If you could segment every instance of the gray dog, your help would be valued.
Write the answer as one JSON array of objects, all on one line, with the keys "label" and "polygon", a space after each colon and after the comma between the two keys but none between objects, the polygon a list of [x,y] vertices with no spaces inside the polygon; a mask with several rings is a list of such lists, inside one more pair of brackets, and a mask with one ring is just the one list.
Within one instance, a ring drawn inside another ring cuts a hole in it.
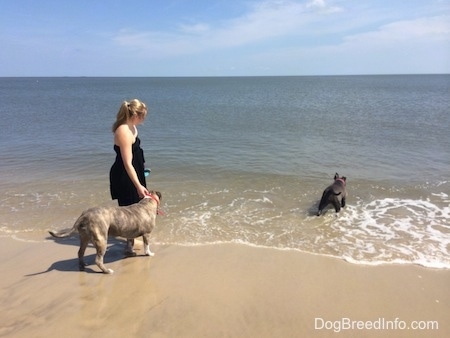
[{"label": "gray dog", "polygon": [[323,210],[327,205],[331,203],[334,207],[336,212],[338,212],[342,209],[340,208],[345,206],[347,194],[346,187],[346,177],[340,177],[337,172],[334,177],[334,182],[324,190],[319,206],[317,216],[320,216]]},{"label": "gray dog", "polygon": [[149,242],[150,234],[155,225],[159,204],[162,197],[160,192],[151,191],[149,196],[147,196],[137,203],[129,206],[115,207],[97,207],[91,208],[83,212],[77,220],[72,228],[59,233],[49,232],[53,237],[62,238],[68,237],[78,231],[80,238],[80,247],[78,253],[80,272],[85,269],[84,254],[89,242],[93,244],[96,249],[97,253],[95,261],[98,267],[105,273],[113,273],[113,269],[108,269],[104,266],[103,261],[107,246],[108,235],[115,236],[120,236],[131,240],[142,235],[145,249],[144,251],[145,255],[150,256],[155,255],[150,251]]}]

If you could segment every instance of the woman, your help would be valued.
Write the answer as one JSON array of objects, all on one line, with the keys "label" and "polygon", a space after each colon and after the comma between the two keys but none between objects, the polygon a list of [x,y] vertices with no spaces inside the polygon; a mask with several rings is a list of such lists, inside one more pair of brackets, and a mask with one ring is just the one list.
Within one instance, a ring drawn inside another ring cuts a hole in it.
[{"label": "woman", "polygon": [[[136,203],[142,198],[149,193],[146,187],[146,182],[144,172],[144,153],[140,145],[140,140],[138,136],[137,126],[143,122],[147,113],[147,107],[144,103],[136,99],[129,102],[123,101],[112,128],[114,135],[114,149],[116,153],[116,159],[110,170],[110,188],[112,199],[117,199],[119,206],[124,206]],[[133,249],[134,239],[127,239],[126,255],[136,255]]]}]

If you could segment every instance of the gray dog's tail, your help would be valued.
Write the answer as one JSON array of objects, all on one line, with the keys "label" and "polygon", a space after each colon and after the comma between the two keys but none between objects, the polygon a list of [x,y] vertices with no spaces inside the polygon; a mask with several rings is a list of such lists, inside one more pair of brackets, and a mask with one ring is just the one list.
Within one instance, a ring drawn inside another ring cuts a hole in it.
[{"label": "gray dog's tail", "polygon": [[333,189],[329,189],[324,192],[320,202],[319,205],[318,209],[317,216],[320,216],[324,208],[329,204],[329,199],[331,194],[332,195],[337,196],[341,194],[341,192],[337,193],[335,193]]},{"label": "gray dog's tail", "polygon": [[49,234],[54,237],[57,238],[65,238],[70,236],[78,230],[74,227],[70,229],[63,230],[60,232],[56,233],[52,231],[49,231]]},{"label": "gray dog's tail", "polygon": [[332,193],[331,190],[325,190],[323,194],[319,204],[317,216],[319,216],[322,212],[322,211],[329,202],[328,201],[330,194]]}]

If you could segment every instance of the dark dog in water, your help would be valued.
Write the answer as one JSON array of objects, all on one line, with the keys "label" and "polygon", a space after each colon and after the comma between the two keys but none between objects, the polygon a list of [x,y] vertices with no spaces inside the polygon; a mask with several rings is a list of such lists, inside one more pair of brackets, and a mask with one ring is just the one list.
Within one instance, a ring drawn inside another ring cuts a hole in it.
[{"label": "dark dog in water", "polygon": [[337,172],[334,177],[334,182],[324,190],[319,206],[317,216],[320,216],[323,210],[327,205],[331,203],[334,207],[336,212],[338,212],[342,209],[340,208],[345,206],[347,194],[346,189],[346,177],[340,177]]},{"label": "dark dog in water", "polygon": [[151,256],[155,255],[150,251],[149,242],[150,234],[155,225],[161,197],[161,193],[156,191],[151,191],[149,195],[145,197],[139,202],[128,206],[98,207],[85,210],[77,220],[72,228],[58,233],[49,232],[53,237],[62,238],[67,237],[76,232],[80,234],[80,248],[78,252],[80,270],[84,270],[85,265],[84,258],[85,251],[90,241],[96,249],[97,253],[95,262],[100,269],[105,273],[111,273],[114,271],[104,266],[103,259],[106,252],[108,235],[115,236],[120,236],[131,239],[142,236],[144,244],[144,255]]}]

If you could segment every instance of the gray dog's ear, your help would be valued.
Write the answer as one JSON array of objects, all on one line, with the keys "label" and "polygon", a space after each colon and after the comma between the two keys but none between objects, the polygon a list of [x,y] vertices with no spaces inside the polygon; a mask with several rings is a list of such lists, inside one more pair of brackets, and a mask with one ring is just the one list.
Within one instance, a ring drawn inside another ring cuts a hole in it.
[{"label": "gray dog's ear", "polygon": [[339,174],[337,173],[335,173],[334,180],[338,179],[339,178]]},{"label": "gray dog's ear", "polygon": [[346,177],[344,176],[340,178],[342,179],[342,180],[346,182]]}]

